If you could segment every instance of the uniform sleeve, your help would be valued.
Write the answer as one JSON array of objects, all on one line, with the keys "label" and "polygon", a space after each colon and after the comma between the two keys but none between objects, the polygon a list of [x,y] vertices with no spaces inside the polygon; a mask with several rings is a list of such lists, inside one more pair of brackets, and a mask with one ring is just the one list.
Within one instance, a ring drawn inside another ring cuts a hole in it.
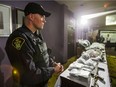
[{"label": "uniform sleeve", "polygon": [[36,67],[34,61],[33,62],[34,52],[35,50],[31,47],[29,42],[28,41],[24,36],[19,36],[21,37],[17,37],[12,40],[12,44],[11,48],[13,51],[14,53],[12,54],[16,56],[15,57],[18,59],[19,63],[18,61],[19,65],[18,63],[19,66],[22,65],[20,66],[22,67],[18,67],[20,71],[21,75],[21,80],[22,82],[20,83],[27,84],[38,84],[43,82],[47,82],[52,75],[54,71],[54,68],[52,67]]},{"label": "uniform sleeve", "polygon": [[26,80],[27,84],[30,83],[34,84],[44,82],[48,80],[51,76],[54,71],[53,67],[46,67],[48,68],[44,67],[39,67],[41,68],[35,67],[35,63],[33,61],[32,56],[29,52],[25,52],[28,54],[24,54],[22,53],[21,55],[23,59],[24,65],[25,67],[26,65],[26,71],[23,75],[23,79],[22,79],[24,83]]}]

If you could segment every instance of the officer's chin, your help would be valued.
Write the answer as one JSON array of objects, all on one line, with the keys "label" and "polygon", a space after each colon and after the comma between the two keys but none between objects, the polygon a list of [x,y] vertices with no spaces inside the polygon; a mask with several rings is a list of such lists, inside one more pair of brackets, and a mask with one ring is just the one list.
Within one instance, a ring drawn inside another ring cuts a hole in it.
[{"label": "officer's chin", "polygon": [[36,30],[43,30],[43,27],[39,28]]},{"label": "officer's chin", "polygon": [[45,26],[41,26],[40,30],[41,28],[41,31],[44,27]]}]

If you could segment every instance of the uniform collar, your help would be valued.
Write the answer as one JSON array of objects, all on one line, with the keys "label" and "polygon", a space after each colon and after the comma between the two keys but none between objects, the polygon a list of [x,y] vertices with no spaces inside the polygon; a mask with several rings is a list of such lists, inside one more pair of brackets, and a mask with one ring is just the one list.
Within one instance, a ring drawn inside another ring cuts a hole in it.
[{"label": "uniform collar", "polygon": [[43,40],[43,38],[40,32],[39,33],[38,35],[37,32],[33,33],[30,29],[23,24],[22,27],[21,31],[25,33],[26,35],[30,37],[31,36],[33,38],[37,36],[38,37],[42,40]]},{"label": "uniform collar", "polygon": [[24,25],[22,25],[22,27],[21,31],[25,33],[26,35],[30,37],[31,36],[35,34],[29,29],[29,28]]},{"label": "uniform collar", "polygon": [[33,33],[29,28],[24,25],[22,25],[22,28],[24,29],[22,29],[24,32]]}]

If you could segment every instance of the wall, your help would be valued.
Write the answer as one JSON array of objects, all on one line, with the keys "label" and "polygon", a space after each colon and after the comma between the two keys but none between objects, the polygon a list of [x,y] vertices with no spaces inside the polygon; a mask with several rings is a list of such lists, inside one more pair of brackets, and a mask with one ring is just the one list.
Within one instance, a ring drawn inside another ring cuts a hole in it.
[{"label": "wall", "polygon": [[[92,28],[94,32],[93,31],[93,35],[92,38],[93,36],[95,41],[96,37],[97,33],[99,33],[99,30],[116,30],[116,25],[108,25],[110,26],[106,25],[105,21],[106,23],[106,16],[109,15],[110,15],[112,14],[109,14],[102,16],[96,18],[95,17],[91,23],[92,23],[91,29]],[[116,13],[112,13],[115,14],[116,14]],[[96,31],[98,32],[95,32]]]},{"label": "wall", "polygon": [[[112,14],[109,14],[105,15],[93,18],[88,20],[88,25],[89,26],[85,27],[84,31],[86,35],[86,39],[87,38],[93,39],[94,42],[96,40],[96,36],[99,32],[99,30],[116,30],[116,25],[112,25],[106,26],[105,21],[106,23],[106,17],[107,15],[111,15]],[[115,14],[116,14],[116,13],[112,13]]]},{"label": "wall", "polygon": [[[54,1],[48,1],[50,2],[44,1],[39,1],[35,0],[35,2],[42,4],[42,6],[50,12],[53,14],[48,18],[46,18],[46,22],[47,21],[43,31],[42,30],[43,36],[44,38],[48,46],[48,47],[52,49],[52,53],[55,57],[56,55],[56,61],[59,62],[63,63],[67,61],[67,38],[66,33],[67,33],[64,29],[64,5],[61,5]],[[7,56],[5,50],[4,50],[6,42],[8,37],[0,37],[0,87],[11,87],[12,82],[12,78],[8,78],[11,77],[12,69],[12,68],[9,61]],[[13,31],[15,30],[16,26],[16,8],[23,9],[26,4],[30,1],[34,1],[32,0],[20,1],[11,1],[3,0],[5,1],[0,1],[0,4],[3,4],[8,5],[12,7],[12,19]],[[67,7],[66,9],[68,10]]]},{"label": "wall", "polygon": [[[64,41],[64,46],[66,46],[65,49],[66,47],[65,51],[67,51],[67,58],[69,58],[73,56],[74,54],[75,56],[75,49],[76,51],[75,47],[76,49],[76,44],[75,33],[76,29],[75,28],[75,21],[76,21],[73,14],[70,10],[69,11],[67,6],[64,6],[64,35],[65,39],[64,37],[65,41],[64,39],[65,43]],[[67,45],[65,45],[66,43]]]}]

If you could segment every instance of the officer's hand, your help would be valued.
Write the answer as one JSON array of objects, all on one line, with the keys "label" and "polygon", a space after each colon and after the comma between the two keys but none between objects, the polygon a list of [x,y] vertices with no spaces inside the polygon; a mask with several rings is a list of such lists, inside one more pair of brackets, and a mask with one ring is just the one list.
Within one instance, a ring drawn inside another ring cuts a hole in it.
[{"label": "officer's hand", "polygon": [[63,71],[64,69],[64,67],[59,63],[55,63],[54,69],[55,73],[59,73]]}]

